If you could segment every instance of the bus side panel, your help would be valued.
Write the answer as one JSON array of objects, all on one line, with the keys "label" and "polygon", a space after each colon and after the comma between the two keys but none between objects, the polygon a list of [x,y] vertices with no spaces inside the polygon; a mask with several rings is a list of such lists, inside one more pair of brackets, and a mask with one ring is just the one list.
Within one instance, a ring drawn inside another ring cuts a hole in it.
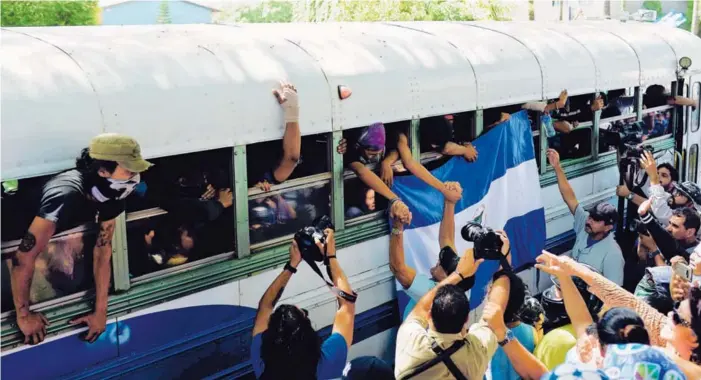
[{"label": "bus side panel", "polygon": [[54,379],[59,375],[64,375],[77,372],[86,368],[100,366],[119,357],[117,326],[116,319],[107,320],[106,330],[93,345],[79,339],[80,334],[88,329],[84,328],[63,336],[47,338],[42,344],[35,346],[22,346],[15,350],[3,354],[1,361],[1,378],[6,379]]}]

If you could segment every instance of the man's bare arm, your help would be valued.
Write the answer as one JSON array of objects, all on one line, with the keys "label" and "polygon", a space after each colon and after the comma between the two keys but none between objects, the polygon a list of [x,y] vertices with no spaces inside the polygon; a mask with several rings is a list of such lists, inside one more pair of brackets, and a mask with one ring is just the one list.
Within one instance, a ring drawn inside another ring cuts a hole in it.
[{"label": "man's bare arm", "polygon": [[12,296],[15,308],[18,326],[25,336],[25,344],[31,343],[35,344],[43,341],[46,331],[45,325],[49,322],[40,314],[29,313],[29,296],[34,270],[34,263],[39,253],[43,251],[55,232],[55,223],[39,217],[35,217],[27,232],[23,238],[10,264]]},{"label": "man's bare arm", "polygon": [[106,325],[108,301],[108,297],[111,275],[111,270],[112,240],[116,224],[116,219],[100,222],[100,228],[93,252],[93,270],[95,285],[96,300],[95,301],[95,310],[90,314],[72,320],[68,323],[75,325],[84,323],[88,325],[88,330],[82,337],[82,339],[91,343],[95,342],[106,329]]},{"label": "man's bare arm", "polygon": [[410,266],[406,265],[403,244],[403,223],[393,218],[393,230],[390,236],[390,245],[389,260],[390,268],[395,277],[405,290],[406,289],[410,288],[416,276],[416,271]]}]

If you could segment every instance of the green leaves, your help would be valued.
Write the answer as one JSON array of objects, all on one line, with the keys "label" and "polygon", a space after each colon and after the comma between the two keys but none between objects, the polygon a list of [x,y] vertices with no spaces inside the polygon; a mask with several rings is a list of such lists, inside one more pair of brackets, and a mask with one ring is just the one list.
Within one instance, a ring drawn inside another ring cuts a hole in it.
[{"label": "green leaves", "polygon": [[97,22],[99,9],[97,1],[2,1],[2,6],[0,9],[0,25],[8,27],[11,26],[56,26],[79,25],[95,25]]},{"label": "green leaves", "polygon": [[230,12],[224,12],[220,20],[226,22],[251,22],[255,23],[276,22],[332,22],[355,21],[359,22],[386,21],[454,21],[491,20],[510,20],[511,5],[507,0],[500,0],[300,0],[295,2],[279,1],[267,1],[255,6],[242,7]]}]

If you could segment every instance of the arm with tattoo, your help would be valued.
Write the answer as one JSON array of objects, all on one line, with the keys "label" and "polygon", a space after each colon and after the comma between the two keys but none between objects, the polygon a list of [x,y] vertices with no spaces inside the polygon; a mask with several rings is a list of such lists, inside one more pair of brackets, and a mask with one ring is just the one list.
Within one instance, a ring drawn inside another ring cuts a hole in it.
[{"label": "arm with tattoo", "polygon": [[93,271],[96,289],[95,309],[93,313],[71,320],[69,323],[74,325],[84,323],[88,325],[88,331],[81,337],[86,341],[93,343],[105,331],[106,323],[108,296],[111,274],[111,267],[110,263],[112,252],[112,240],[116,223],[116,219],[100,222],[100,229],[93,252],[94,257],[93,264]]},{"label": "arm with tattoo", "polygon": [[[263,295],[259,302],[258,308],[252,334],[254,336],[267,330],[269,320],[275,308],[275,306],[281,297],[285,287],[293,274],[288,270],[284,269],[270,285]],[[295,242],[293,241],[290,248],[290,266],[296,269],[302,259],[301,254]]]},{"label": "arm with tattoo", "polygon": [[98,238],[93,252],[94,258],[93,269],[96,288],[96,312],[106,313],[107,309],[107,301],[111,275],[111,268],[110,263],[112,252],[112,242],[116,221],[114,220],[106,221],[101,223]]},{"label": "arm with tattoo", "polygon": [[22,239],[16,252],[11,261],[11,285],[18,326],[25,336],[25,344],[30,343],[35,344],[43,341],[46,331],[45,325],[49,323],[41,314],[29,313],[29,296],[34,270],[34,263],[38,255],[47,245],[55,230],[55,223],[42,218],[36,217],[31,224],[27,233]]}]

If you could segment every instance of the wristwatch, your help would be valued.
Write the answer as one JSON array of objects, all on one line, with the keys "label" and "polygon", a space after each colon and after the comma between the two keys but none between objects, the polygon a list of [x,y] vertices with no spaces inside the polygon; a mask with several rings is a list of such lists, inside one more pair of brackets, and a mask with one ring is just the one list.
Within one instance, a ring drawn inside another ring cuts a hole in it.
[{"label": "wristwatch", "polygon": [[634,197],[635,194],[631,192],[632,193],[629,193],[626,197],[627,200],[631,201],[635,198]]},{"label": "wristwatch", "polygon": [[294,274],[298,271],[297,270],[296,268],[292,266],[290,261],[289,261],[285,264],[284,269]]},{"label": "wristwatch", "polygon": [[515,339],[513,332],[509,329],[507,329],[506,332],[504,340],[498,342],[499,345],[503,347],[503,346],[507,344],[511,341]]}]

